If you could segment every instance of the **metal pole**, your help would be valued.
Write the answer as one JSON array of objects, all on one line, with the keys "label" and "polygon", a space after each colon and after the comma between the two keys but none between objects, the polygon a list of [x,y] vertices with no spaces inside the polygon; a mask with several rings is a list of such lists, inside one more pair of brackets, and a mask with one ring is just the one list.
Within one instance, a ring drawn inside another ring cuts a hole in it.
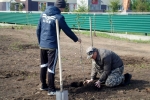
[{"label": "metal pole", "polygon": [[[91,44],[92,48],[93,46],[93,42],[92,29],[92,21],[91,17],[89,17],[90,25],[90,32]],[[94,62],[92,58],[92,64],[93,66],[93,62]]]},{"label": "metal pole", "polygon": [[90,32],[91,44],[93,48],[93,43],[92,30],[92,21],[91,17],[89,17],[90,27]]},{"label": "metal pole", "polygon": [[62,72],[61,59],[61,55],[60,48],[59,35],[59,29],[58,20],[56,18],[56,27],[57,35],[58,49],[59,62],[59,66],[60,80],[60,90],[62,93],[63,89],[63,85],[62,76]]}]

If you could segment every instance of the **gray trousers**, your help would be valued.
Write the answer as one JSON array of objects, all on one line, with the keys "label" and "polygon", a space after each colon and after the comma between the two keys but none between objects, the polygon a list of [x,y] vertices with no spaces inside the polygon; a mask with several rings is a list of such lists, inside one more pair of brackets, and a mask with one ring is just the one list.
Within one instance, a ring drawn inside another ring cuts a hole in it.
[{"label": "gray trousers", "polygon": [[105,85],[109,87],[112,87],[120,85],[123,81],[124,83],[124,75],[123,74],[124,66],[123,66],[119,68],[117,68],[114,70],[112,70],[111,74],[108,76],[105,82]]}]

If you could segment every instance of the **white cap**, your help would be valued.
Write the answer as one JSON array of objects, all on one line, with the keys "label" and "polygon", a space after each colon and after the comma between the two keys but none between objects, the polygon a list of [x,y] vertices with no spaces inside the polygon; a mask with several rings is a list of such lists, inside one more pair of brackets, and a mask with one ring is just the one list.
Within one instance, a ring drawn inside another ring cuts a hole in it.
[{"label": "white cap", "polygon": [[89,46],[91,47],[89,47],[86,49],[87,59],[88,59],[92,58],[94,50],[93,47]]}]

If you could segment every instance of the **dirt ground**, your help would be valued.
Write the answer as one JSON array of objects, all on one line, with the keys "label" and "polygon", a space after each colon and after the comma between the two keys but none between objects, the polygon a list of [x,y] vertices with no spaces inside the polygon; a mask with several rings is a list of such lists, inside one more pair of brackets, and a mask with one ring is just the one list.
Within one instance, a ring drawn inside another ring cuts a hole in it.
[{"label": "dirt ground", "polygon": [[[63,33],[61,33],[60,39],[62,62],[63,71],[64,89],[69,91],[69,100],[150,100],[150,44],[134,43],[132,41],[128,42],[127,41],[115,40],[99,37],[93,37],[93,42],[95,47],[100,48],[104,48],[112,50],[118,54],[122,59],[124,63],[125,67],[124,73],[132,73],[132,78],[130,86],[120,86],[112,88],[109,88],[103,85],[100,89],[96,88],[92,83],[88,85],[79,87],[72,87],[70,84],[73,82],[82,82],[85,78],[90,79],[91,64],[91,60],[87,60],[85,52],[86,48],[91,45],[90,36],[77,34],[82,40],[82,45],[75,43],[70,39]],[[37,40],[35,32],[36,32],[35,28],[11,29],[13,28],[0,28],[0,100],[55,100],[55,96],[48,96],[46,91],[40,91],[39,89],[41,84],[39,78],[40,62],[39,49],[37,45]],[[59,90],[59,68],[57,64],[55,79],[56,78],[55,82],[58,90]]]}]

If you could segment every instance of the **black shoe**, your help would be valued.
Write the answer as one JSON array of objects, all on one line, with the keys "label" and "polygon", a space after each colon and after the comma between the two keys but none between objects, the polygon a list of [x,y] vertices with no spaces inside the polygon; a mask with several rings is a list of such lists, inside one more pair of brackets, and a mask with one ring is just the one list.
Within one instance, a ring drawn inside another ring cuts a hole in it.
[{"label": "black shoe", "polygon": [[42,91],[48,91],[48,86],[46,85],[42,85],[40,89]]},{"label": "black shoe", "polygon": [[124,73],[124,77],[125,79],[123,85],[126,86],[124,85],[129,85],[130,83],[131,77],[132,79],[132,75],[128,73],[126,73],[125,75]]}]

